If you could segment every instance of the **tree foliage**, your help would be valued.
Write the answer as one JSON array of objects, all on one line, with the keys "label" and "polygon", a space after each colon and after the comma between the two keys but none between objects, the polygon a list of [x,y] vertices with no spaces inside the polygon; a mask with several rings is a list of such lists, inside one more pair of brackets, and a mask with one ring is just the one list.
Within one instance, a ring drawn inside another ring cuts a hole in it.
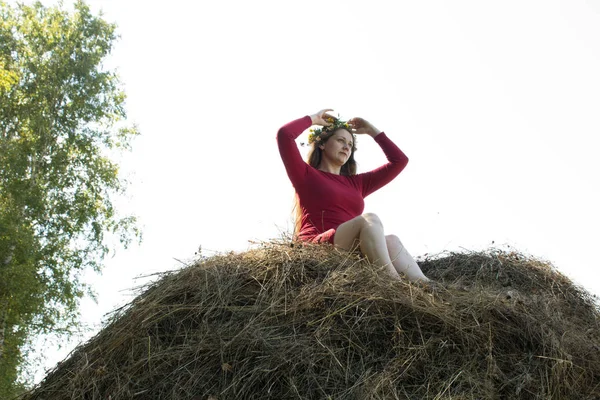
[{"label": "tree foliage", "polygon": [[41,4],[10,6],[0,1],[0,329],[0,398],[13,389],[24,358],[23,347],[33,335],[52,331],[68,333],[77,321],[79,300],[87,290],[79,275],[86,268],[100,270],[103,257],[108,251],[106,236],[116,234],[125,246],[138,235],[134,217],[120,217],[113,206],[115,196],[124,193],[126,183],[119,177],[117,164],[109,157],[116,151],[129,150],[131,140],[137,133],[137,128],[125,125],[124,93],[115,72],[104,68],[103,64],[116,39],[115,26],[92,14],[88,6],[78,1],[71,12],[61,7],[45,7]]}]

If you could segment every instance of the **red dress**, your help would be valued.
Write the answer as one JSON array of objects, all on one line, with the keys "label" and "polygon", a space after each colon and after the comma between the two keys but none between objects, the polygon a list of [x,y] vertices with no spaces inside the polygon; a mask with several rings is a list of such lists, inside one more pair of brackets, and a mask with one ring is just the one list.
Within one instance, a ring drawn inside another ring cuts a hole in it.
[{"label": "red dress", "polygon": [[388,163],[372,171],[351,176],[343,176],[322,171],[312,167],[303,160],[294,139],[313,124],[310,116],[306,116],[289,123],[280,128],[277,134],[277,140],[280,153],[288,175],[296,191],[302,212],[300,229],[298,233],[298,240],[320,243],[328,242],[333,244],[333,240],[336,228],[341,224],[362,214],[364,209],[364,198],[390,182],[404,169],[408,162],[407,156],[382,132],[373,138],[381,148],[388,159]]}]

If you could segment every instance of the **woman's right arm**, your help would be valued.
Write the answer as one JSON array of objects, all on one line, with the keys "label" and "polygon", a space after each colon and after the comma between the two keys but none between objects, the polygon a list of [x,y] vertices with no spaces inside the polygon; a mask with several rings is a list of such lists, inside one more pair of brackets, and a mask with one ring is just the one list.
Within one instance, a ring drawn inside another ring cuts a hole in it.
[{"label": "woman's right arm", "polygon": [[303,161],[297,146],[295,139],[306,129],[313,125],[330,125],[325,119],[333,117],[327,113],[331,109],[326,109],[310,116],[306,116],[288,123],[280,128],[277,134],[277,141],[280,154],[286,169],[287,174],[294,186],[302,182],[308,169],[308,164]]},{"label": "woman's right arm", "polygon": [[302,132],[312,125],[312,120],[310,116],[306,116],[288,123],[281,127],[277,134],[277,140],[279,151],[288,175],[294,187],[302,181],[307,171],[308,165],[303,161],[295,140]]}]

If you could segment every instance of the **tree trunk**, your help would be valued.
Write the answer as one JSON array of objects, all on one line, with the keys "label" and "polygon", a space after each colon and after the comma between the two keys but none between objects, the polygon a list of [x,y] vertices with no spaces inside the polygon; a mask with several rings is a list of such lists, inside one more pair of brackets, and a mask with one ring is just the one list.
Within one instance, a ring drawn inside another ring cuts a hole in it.
[{"label": "tree trunk", "polygon": [[5,334],[6,328],[6,322],[7,310],[8,302],[4,300],[3,300],[0,305],[0,360],[2,359],[4,351]]},{"label": "tree trunk", "polygon": [[[4,351],[4,346],[6,331],[7,320],[8,306],[8,299],[2,298],[0,301],[0,359],[2,359]],[[3,262],[3,267],[6,267],[12,261],[13,253],[15,249],[15,245],[11,245],[7,256]]]}]

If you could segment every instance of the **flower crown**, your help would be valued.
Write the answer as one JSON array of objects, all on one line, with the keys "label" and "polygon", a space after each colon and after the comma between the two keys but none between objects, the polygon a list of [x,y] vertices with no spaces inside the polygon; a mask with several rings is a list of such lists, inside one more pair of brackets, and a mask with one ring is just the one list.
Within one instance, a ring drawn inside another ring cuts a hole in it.
[{"label": "flower crown", "polygon": [[331,118],[326,119],[331,125],[318,128],[314,129],[310,129],[308,139],[308,144],[321,141],[323,135],[333,132],[338,129],[347,129],[352,135],[352,128],[348,122],[339,119]]}]

